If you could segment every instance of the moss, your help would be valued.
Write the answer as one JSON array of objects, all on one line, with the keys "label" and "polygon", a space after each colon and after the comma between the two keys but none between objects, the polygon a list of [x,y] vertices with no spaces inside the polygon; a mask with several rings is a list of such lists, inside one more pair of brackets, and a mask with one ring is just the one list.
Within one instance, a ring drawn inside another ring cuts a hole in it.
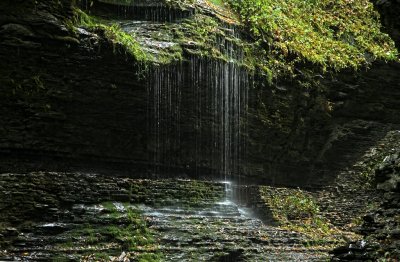
[{"label": "moss", "polygon": [[108,201],[104,202],[101,203],[101,204],[107,211],[112,212],[116,211],[115,205],[112,203],[114,202]]},{"label": "moss", "polygon": [[65,255],[57,255],[53,257],[52,256],[51,261],[56,262],[62,262],[71,261],[71,259],[70,259]]},{"label": "moss", "polygon": [[163,1],[165,5],[171,8],[183,10],[187,10],[189,8],[193,8],[195,3],[196,3],[196,0],[165,0]]},{"label": "moss", "polygon": [[95,260],[98,261],[109,261],[110,259],[110,257],[108,253],[104,252],[97,252],[92,255]]},{"label": "moss", "polygon": [[225,4],[223,0],[211,0],[208,2],[211,2],[213,5],[223,8],[225,7],[224,3]]},{"label": "moss", "polygon": [[114,45],[121,45],[126,48],[126,49],[136,60],[140,62],[144,62],[151,61],[152,59],[150,55],[144,51],[139,43],[135,40],[133,36],[122,31],[119,25],[115,24],[109,26],[107,25],[99,25],[98,28],[103,29],[106,37],[112,41]]},{"label": "moss", "polygon": [[[178,63],[183,60],[185,51],[188,55],[205,56],[224,61],[235,61],[251,70],[260,69],[266,77],[268,83],[272,83],[273,79],[280,76],[288,76],[292,77],[297,75],[295,68],[306,63],[317,70],[340,70],[346,68],[358,69],[376,59],[391,60],[397,59],[398,55],[393,42],[387,35],[382,33],[376,12],[372,9],[372,5],[366,0],[351,2],[344,0],[334,2],[327,0],[287,0],[283,1],[273,0],[226,0],[210,0],[205,4],[216,10],[215,17],[205,14],[202,8],[192,0],[170,1],[166,0],[162,3],[171,8],[183,10],[190,8],[199,10],[192,17],[185,19],[178,23],[166,23],[159,27],[173,32],[173,39],[163,39],[160,34],[151,36],[153,40],[167,41],[176,43],[167,47],[153,48],[151,52],[134,34],[125,32],[119,25],[108,19],[91,16],[76,8],[74,22],[66,25],[74,31],[75,26],[83,27],[93,32],[102,33],[114,46],[115,51],[121,47],[140,63],[145,64],[153,63],[162,64]],[[248,42],[237,38],[224,31],[226,21],[219,17],[219,9],[227,10],[228,16],[235,19],[235,15],[231,15],[230,7],[237,12],[241,20],[252,37],[252,41]],[[228,42],[243,53],[243,59],[228,56],[220,45]],[[122,5],[131,4],[132,0],[109,0],[113,3],[117,2]]]},{"label": "moss", "polygon": [[[227,25],[226,29],[218,19],[199,13],[188,19],[183,20],[177,27],[173,28],[175,41],[177,41],[184,50],[190,54],[202,57],[209,57],[217,60],[230,61],[246,66],[250,68],[253,67],[253,63],[248,62],[254,60],[251,56],[253,53],[245,51],[250,49],[249,45],[246,45],[246,42],[233,35],[233,26]],[[245,56],[246,60],[243,60],[235,54],[227,54],[225,48],[226,45],[231,45],[234,52],[246,52]]]},{"label": "moss", "polygon": [[94,16],[90,16],[81,10],[77,8],[75,10],[75,18],[74,24],[85,28],[92,31],[103,31],[104,35],[115,47],[119,45],[124,47],[128,53],[132,55],[137,61],[142,63],[152,61],[152,57],[146,52],[145,52],[141,46],[136,40],[133,35],[127,33],[122,30],[118,24],[110,24],[106,20],[98,18]]},{"label": "moss", "polygon": [[141,253],[143,254],[139,254],[136,259],[140,262],[152,262],[163,261],[163,256],[159,253]]},{"label": "moss", "polygon": [[388,35],[382,33],[377,13],[373,9],[372,4],[366,0],[357,1],[303,0],[228,0],[232,7],[239,14],[242,21],[250,32],[256,44],[264,49],[263,59],[259,63],[270,70],[276,75],[294,75],[294,67],[301,63],[309,63],[323,70],[340,70],[346,68],[356,69],[376,59],[391,60],[398,59],[398,54],[393,42]]},{"label": "moss", "polygon": [[270,203],[275,211],[275,217],[279,220],[307,219],[315,216],[319,211],[319,207],[315,202],[312,197],[306,195],[303,191],[299,190],[295,190],[292,194],[284,197],[280,196],[274,196],[270,199]]},{"label": "moss", "polygon": [[[57,246],[63,250],[76,250],[76,241],[86,245],[91,246],[91,249],[102,249],[106,246],[107,250],[100,253],[100,257],[98,253],[91,253],[87,255],[92,258],[97,258],[103,261],[103,257],[116,256],[121,252],[117,250],[123,250],[126,252],[133,252],[130,256],[134,257],[139,256],[135,261],[159,261],[162,257],[162,254],[156,251],[155,246],[156,242],[153,236],[153,232],[148,227],[140,211],[133,207],[128,203],[120,203],[125,207],[124,211],[117,210],[116,206],[111,202],[104,202],[101,204],[105,209],[105,215],[101,215],[99,219],[104,222],[95,224],[89,221],[85,224],[71,230],[66,233],[64,242]],[[112,220],[104,220],[109,217]],[[138,258],[143,256],[142,260]]]},{"label": "moss", "polygon": [[[236,49],[242,49],[245,54],[243,59],[238,59],[234,62],[253,69],[255,62],[253,48],[250,44],[228,33],[233,27],[224,20],[218,16],[213,17],[208,14],[204,14],[204,6],[200,7],[192,1],[165,1],[165,4],[171,8],[177,8],[183,10],[187,9],[188,7],[198,9],[191,17],[184,19],[178,23],[165,23],[158,26],[156,31],[152,33],[150,40],[168,42],[172,44],[157,48],[157,45],[147,46],[147,43],[140,42],[136,36],[131,32],[127,32],[111,17],[98,17],[90,14],[90,9],[85,12],[78,8],[74,9],[74,18],[65,22],[67,28],[72,32],[77,33],[77,27],[81,27],[87,30],[105,37],[114,47],[114,51],[118,51],[120,47],[135,58],[140,64],[165,64],[178,63],[184,60],[184,53],[191,55],[202,56],[206,56],[214,59],[226,61],[232,61],[232,57],[228,57],[224,49],[225,43],[230,43]],[[221,1],[214,4],[223,5]],[[121,0],[124,3],[130,1]],[[225,10],[229,9],[224,5]]]},{"label": "moss", "polygon": [[344,243],[344,239],[341,237],[344,233],[331,224],[327,218],[323,217],[319,209],[319,207],[315,199],[308,193],[299,189],[272,189],[268,187],[260,187],[260,193],[263,199],[271,209],[275,220],[279,223],[281,228],[286,230],[293,231],[304,234],[308,240],[302,244],[308,247],[315,246],[327,246],[340,244]]},{"label": "moss", "polygon": [[73,44],[79,44],[80,42],[77,38],[69,36],[54,36],[54,39],[59,41]]},{"label": "moss", "polygon": [[[118,23],[116,23],[111,19],[100,18],[95,16],[89,15],[76,7],[74,22],[69,27],[73,29],[75,25],[96,33],[102,33],[106,39],[107,39],[114,45],[114,51],[116,51],[118,47],[122,47],[140,63],[143,64],[169,64],[181,61],[183,60],[183,52],[180,44],[176,43],[169,46],[160,48],[153,52],[146,51],[146,47],[139,43],[135,35],[131,32],[125,32]],[[163,41],[166,40],[162,38],[160,32],[152,34],[152,40],[159,40]],[[170,30],[167,25],[160,25],[160,29],[165,31]]]},{"label": "moss", "polygon": [[[105,207],[109,213],[110,217],[114,219],[119,221],[122,217],[126,217],[126,225],[111,225],[104,228],[99,233],[110,236],[114,239],[121,243],[123,248],[129,250],[133,250],[137,247],[155,243],[154,240],[144,220],[143,220],[140,212],[132,207],[127,203],[123,204],[125,207],[127,213],[123,214],[117,210],[114,204],[109,202],[106,202],[101,204]],[[90,233],[87,235],[91,236],[92,231],[87,231]],[[91,229],[90,227],[85,230]]]}]

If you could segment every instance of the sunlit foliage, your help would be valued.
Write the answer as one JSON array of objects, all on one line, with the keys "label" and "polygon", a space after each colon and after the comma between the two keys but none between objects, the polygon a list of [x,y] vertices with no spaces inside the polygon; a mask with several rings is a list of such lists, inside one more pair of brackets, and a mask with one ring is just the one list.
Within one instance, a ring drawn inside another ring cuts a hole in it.
[{"label": "sunlit foliage", "polygon": [[265,50],[266,61],[265,66],[276,72],[291,72],[296,63],[310,63],[324,70],[340,70],[344,68],[351,68],[356,69],[377,59],[388,60],[395,60],[398,56],[394,43],[387,34],[382,33],[378,13],[373,9],[373,5],[367,0],[228,0],[234,10],[239,14],[242,21],[250,32],[255,41]]},{"label": "sunlit foliage", "polygon": [[105,37],[111,41],[115,45],[113,46],[119,45],[123,46],[138,62],[145,62],[151,59],[150,55],[144,51],[140,44],[136,40],[133,36],[121,30],[120,26],[117,24],[109,24],[96,17],[90,16],[81,10],[76,8],[75,13],[75,19],[74,24],[81,26],[87,29],[94,30],[100,30],[104,33]]}]

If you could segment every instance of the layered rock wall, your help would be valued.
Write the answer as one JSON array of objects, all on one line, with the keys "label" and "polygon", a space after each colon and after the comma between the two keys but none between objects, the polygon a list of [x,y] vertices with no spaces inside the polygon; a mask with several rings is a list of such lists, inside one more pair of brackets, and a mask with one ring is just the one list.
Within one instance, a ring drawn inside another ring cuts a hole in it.
[{"label": "layered rock wall", "polygon": [[[101,32],[91,33],[80,28],[74,36],[68,28],[68,19],[73,16],[71,2],[63,1],[58,4],[43,0],[36,4],[19,2],[15,6],[6,2],[1,4],[4,12],[0,19],[1,49],[1,87],[0,148],[1,160],[0,171],[55,170],[88,170],[111,173],[128,173],[133,176],[152,177],[162,175],[223,178],[221,171],[228,163],[223,154],[232,141],[240,142],[240,148],[230,148],[229,158],[236,156],[235,179],[240,182],[299,185],[323,185],[334,179],[337,172],[355,161],[370,146],[399,124],[398,113],[400,108],[399,67],[397,63],[375,63],[366,71],[362,70],[354,76],[353,72],[345,72],[332,76],[314,76],[320,83],[319,89],[288,80],[268,84],[263,76],[243,77],[241,81],[249,81],[240,87],[240,93],[247,93],[248,106],[238,119],[221,129],[220,108],[214,112],[208,111],[219,93],[207,89],[223,86],[217,83],[230,75],[218,79],[216,72],[201,75],[198,71],[211,64],[210,70],[231,69],[215,58],[198,58],[199,54],[184,53],[184,61],[154,70],[159,75],[145,78],[138,73],[145,71],[121,46],[111,44]],[[147,41],[164,25],[159,22],[146,26],[142,38]],[[168,93],[172,99],[170,106],[163,104],[157,111],[152,104],[155,98],[167,103]],[[149,84],[160,81],[160,97],[156,97]],[[162,123],[155,132],[155,111],[162,117]],[[187,42],[188,50],[196,50],[196,43]],[[235,133],[229,128],[240,125],[240,134]],[[229,32],[233,31],[221,22],[221,28]],[[224,42],[224,49],[229,49],[230,40]],[[223,141],[228,135],[237,140]],[[179,109],[173,95],[179,96]],[[179,19],[173,22],[186,26]],[[243,70],[236,67],[230,72]],[[150,44],[163,43],[155,40]],[[243,31],[239,36],[245,38]]]}]

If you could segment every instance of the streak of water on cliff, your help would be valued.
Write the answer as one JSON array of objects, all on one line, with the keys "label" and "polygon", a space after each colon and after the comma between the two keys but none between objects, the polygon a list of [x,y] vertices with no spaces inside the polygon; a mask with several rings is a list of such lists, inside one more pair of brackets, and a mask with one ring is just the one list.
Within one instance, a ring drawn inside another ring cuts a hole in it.
[{"label": "streak of water on cliff", "polygon": [[[207,168],[211,169],[214,177],[219,177],[226,181],[230,181],[232,177],[240,178],[240,171],[245,147],[244,134],[246,130],[247,94],[249,86],[249,74],[239,63],[243,58],[242,51],[229,41],[221,36],[216,45],[226,59],[219,59],[192,55],[187,60],[173,65],[155,67],[148,89],[149,101],[148,107],[149,118],[150,148],[155,174],[165,172],[172,167],[183,166],[196,178],[201,177]],[[234,37],[239,37],[234,27],[226,27],[225,30]],[[165,170],[160,170],[161,166]]]},{"label": "streak of water on cliff", "polygon": [[185,8],[178,6],[174,7],[167,4],[163,1],[150,1],[142,0],[144,1],[137,0],[133,1],[119,0],[102,0],[94,1],[84,0],[80,2],[81,6],[84,10],[90,10],[94,8],[98,10],[104,10],[108,13],[111,11],[120,18],[125,19],[130,19],[150,21],[170,22],[189,17],[195,13],[195,9],[189,6]]}]

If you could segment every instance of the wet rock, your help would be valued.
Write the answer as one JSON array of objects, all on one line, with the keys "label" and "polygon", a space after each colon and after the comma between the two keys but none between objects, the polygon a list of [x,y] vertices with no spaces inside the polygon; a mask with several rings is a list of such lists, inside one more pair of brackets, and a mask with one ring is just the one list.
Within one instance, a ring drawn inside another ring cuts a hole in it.
[{"label": "wet rock", "polygon": [[[147,157],[154,152],[153,140],[147,129],[148,123],[146,112],[148,97],[147,83],[138,79],[141,69],[122,49],[107,42],[100,32],[91,33],[81,28],[74,33],[68,31],[64,22],[73,16],[71,1],[43,1],[19,2],[5,1],[1,2],[4,15],[1,19],[4,33],[25,36],[5,40],[0,57],[3,62],[1,70],[5,77],[0,96],[7,103],[2,104],[0,147],[3,172],[17,168],[23,171],[38,169],[77,170],[83,169],[117,173],[124,172],[148,178],[154,172],[152,161]],[[362,152],[390,129],[391,124],[398,124],[398,65],[377,63],[367,72],[355,77],[344,73],[334,79],[326,78],[328,94],[316,89],[311,92],[281,81],[275,85],[265,87],[262,79],[257,87],[242,89],[249,92],[248,125],[247,134],[242,137],[247,149],[240,171],[243,175],[265,183],[278,184],[307,185],[311,183],[322,185],[333,179],[339,170],[356,159]],[[180,7],[176,5],[166,8],[155,1],[135,1],[129,4],[110,1],[97,1],[92,7],[81,0],[82,7],[96,9],[103,15],[114,15],[124,18],[117,22],[128,32],[133,31],[137,40],[153,52],[159,54],[177,47],[174,43],[178,28],[187,31],[187,24],[178,18],[191,18],[194,13],[215,17],[222,16],[202,1]],[[176,143],[167,150],[164,169],[167,174],[183,176],[205,176],[212,177],[217,173],[213,165],[215,157],[209,152],[196,153],[191,137],[197,137],[197,144],[208,148],[211,135],[203,131],[212,125],[207,117],[200,120],[202,128],[199,133],[192,118],[198,95],[194,95],[192,72],[174,64],[165,69],[159,70],[158,74],[177,82],[177,71],[185,80],[185,84],[180,90],[192,91],[192,96],[182,93],[182,106],[180,123],[184,123],[181,134],[185,134],[184,143]],[[221,32],[222,49],[247,39],[238,29],[223,23],[218,28]],[[200,45],[195,41],[187,40],[188,46],[183,54],[185,60],[193,59],[190,51],[198,51]],[[332,99],[340,108],[330,113],[322,105]],[[129,21],[126,17],[141,18],[140,14],[151,21]],[[199,63],[210,65],[216,63],[216,59],[206,60],[199,59]],[[211,102],[210,92],[200,94]],[[203,81],[206,88],[213,82]],[[172,157],[176,165],[168,165]],[[199,11],[193,12],[195,4]],[[188,69],[188,62],[182,66]],[[192,164],[194,154],[197,160]],[[176,118],[175,112],[169,117]]]},{"label": "wet rock", "polygon": [[10,23],[11,24],[6,24],[1,26],[0,29],[0,33],[3,37],[18,36],[26,37],[30,37],[34,36],[34,33],[31,31],[25,26],[20,24],[16,24]]},{"label": "wet rock", "polygon": [[[400,222],[398,218],[400,206],[400,192],[398,191],[397,180],[400,174],[399,163],[400,157],[398,151],[386,156],[381,164],[375,170],[377,185],[378,189],[384,192],[383,196],[378,203],[378,207],[373,208],[372,212],[363,217],[363,223],[358,231],[363,234],[366,239],[355,243],[350,243],[349,247],[339,248],[334,257],[335,261],[347,261],[344,254],[348,251],[352,251],[357,258],[367,260],[365,259],[376,260],[382,257],[389,259],[398,259],[398,242],[397,240],[400,236]],[[368,242],[365,246],[359,245],[364,241]]]},{"label": "wet rock", "polygon": [[7,229],[6,227],[4,231],[3,229],[3,234],[6,236],[17,236],[19,233],[17,229],[13,227],[7,227]]},{"label": "wet rock", "polygon": [[373,223],[375,219],[374,220],[374,215],[375,214],[371,213],[366,215],[361,219],[363,219],[365,223]]},{"label": "wet rock", "polygon": [[238,249],[240,250],[236,250],[224,251],[226,252],[224,255],[216,256],[212,259],[219,262],[237,262],[244,261],[243,256],[243,254],[244,250]]},{"label": "wet rock", "polygon": [[42,232],[46,234],[59,234],[67,230],[68,229],[68,225],[64,223],[59,223],[55,222],[57,223],[46,223],[37,225],[38,232]]},{"label": "wet rock", "polygon": [[339,247],[330,252],[335,255],[334,256],[331,261],[366,261],[371,259],[371,258],[366,251],[367,251],[369,246],[368,245],[366,241],[363,240],[359,241],[350,243],[346,246]]},{"label": "wet rock", "polygon": [[[124,232],[133,221],[139,221],[135,214],[140,214],[141,220],[146,229],[139,229],[148,234],[139,243],[145,244],[148,240],[156,241],[157,251],[162,253],[166,261],[261,261],[267,258],[273,261],[319,261],[327,255],[311,248],[306,248],[303,243],[307,241],[303,235],[263,224],[261,220],[252,216],[250,212],[243,212],[233,201],[231,192],[225,183],[183,180],[144,180],[85,174],[36,172],[28,174],[0,174],[0,185],[12,194],[16,189],[19,193],[33,195],[39,192],[41,197],[34,199],[36,204],[28,211],[20,212],[20,208],[26,203],[11,203],[15,208],[0,216],[0,222],[10,219],[11,214],[16,217],[18,227],[11,229],[15,238],[8,237],[7,250],[14,258],[30,260],[56,260],[62,257],[71,260],[96,260],[96,253],[114,261],[123,261],[134,260],[142,254],[148,256],[158,256],[147,248],[137,248],[132,252],[124,239],[129,237]],[[119,202],[107,193],[120,189],[130,188],[125,193],[135,197],[129,202]],[[0,259],[5,260],[9,255],[0,253]],[[53,213],[50,217],[47,210],[54,209]],[[43,186],[47,191],[40,191]],[[19,183],[9,183],[16,180]],[[39,211],[42,216],[36,216]]]}]

